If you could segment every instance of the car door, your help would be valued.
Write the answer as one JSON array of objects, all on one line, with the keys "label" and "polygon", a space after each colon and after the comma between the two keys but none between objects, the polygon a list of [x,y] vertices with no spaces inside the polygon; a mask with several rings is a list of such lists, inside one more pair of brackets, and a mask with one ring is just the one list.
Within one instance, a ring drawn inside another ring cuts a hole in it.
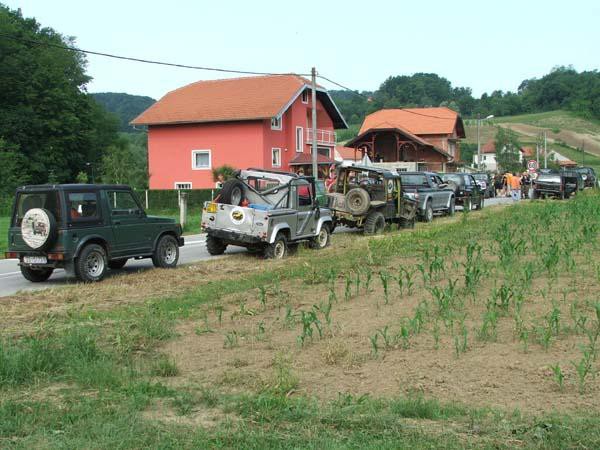
[{"label": "car door", "polygon": [[434,174],[428,174],[427,179],[432,200],[432,205],[435,210],[439,210],[443,206],[440,195],[440,190],[438,187],[438,183]]},{"label": "car door", "polygon": [[107,190],[105,192],[109,209],[114,240],[113,255],[118,256],[132,256],[148,254],[152,252],[154,241],[153,228],[147,219],[146,215],[131,191],[127,190]]},{"label": "car door", "polygon": [[472,204],[475,205],[479,205],[481,200],[482,194],[481,188],[480,186],[472,175],[468,175],[467,177],[470,184],[471,184],[472,200]]},{"label": "car door", "polygon": [[293,180],[291,187],[291,194],[296,212],[295,230],[291,230],[291,235],[297,237],[314,234],[316,226],[315,215],[315,198],[313,190],[313,185],[304,179]]}]

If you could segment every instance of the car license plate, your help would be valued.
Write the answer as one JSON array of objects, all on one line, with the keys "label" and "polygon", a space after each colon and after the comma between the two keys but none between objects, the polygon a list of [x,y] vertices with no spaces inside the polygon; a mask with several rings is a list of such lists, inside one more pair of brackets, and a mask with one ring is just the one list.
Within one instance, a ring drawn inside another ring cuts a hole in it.
[{"label": "car license plate", "polygon": [[24,256],[23,261],[24,263],[29,264],[46,264],[47,262],[47,257],[45,256]]}]

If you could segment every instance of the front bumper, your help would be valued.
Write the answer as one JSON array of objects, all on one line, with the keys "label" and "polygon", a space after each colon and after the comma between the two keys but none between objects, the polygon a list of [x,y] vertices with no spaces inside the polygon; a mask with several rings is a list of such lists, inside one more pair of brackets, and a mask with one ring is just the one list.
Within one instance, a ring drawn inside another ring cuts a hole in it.
[{"label": "front bumper", "polygon": [[229,244],[238,245],[244,244],[249,245],[253,245],[265,243],[262,239],[257,236],[254,236],[233,231],[228,230],[216,229],[206,229],[207,235],[218,238]]},{"label": "front bumper", "polygon": [[179,247],[183,247],[185,243],[184,237],[182,236],[181,236],[177,238],[178,244]]}]

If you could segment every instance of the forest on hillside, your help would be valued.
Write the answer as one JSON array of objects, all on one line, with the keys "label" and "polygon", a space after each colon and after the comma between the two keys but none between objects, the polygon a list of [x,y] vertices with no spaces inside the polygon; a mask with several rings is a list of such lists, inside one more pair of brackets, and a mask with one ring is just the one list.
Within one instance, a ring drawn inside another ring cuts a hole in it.
[{"label": "forest on hillside", "polygon": [[152,105],[155,101],[152,97],[133,95],[122,93],[104,92],[106,93],[92,93],[91,96],[109,112],[115,114],[119,117],[120,125],[119,129],[123,132],[129,132],[136,131],[129,123],[142,112]]},{"label": "forest on hillside", "polygon": [[383,108],[446,106],[459,112],[465,118],[490,115],[500,116],[549,111],[559,109],[569,110],[589,119],[600,119],[600,73],[596,70],[579,72],[570,66],[558,66],[542,77],[524,80],[515,92],[495,90],[489,94],[485,93],[479,98],[474,98],[469,87],[453,87],[449,80],[434,73],[418,73],[411,75],[389,76],[375,92],[357,92],[337,90],[329,91],[349,124],[360,124],[367,114]]}]

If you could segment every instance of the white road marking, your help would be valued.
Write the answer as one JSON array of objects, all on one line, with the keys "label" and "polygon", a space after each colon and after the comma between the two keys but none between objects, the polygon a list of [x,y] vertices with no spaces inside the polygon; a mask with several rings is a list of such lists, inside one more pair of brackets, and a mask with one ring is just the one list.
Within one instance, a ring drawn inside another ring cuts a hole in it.
[{"label": "white road marking", "polygon": [[17,272],[12,272],[0,274],[0,278],[2,278],[12,276],[19,274],[20,276],[21,272],[19,271]]}]

